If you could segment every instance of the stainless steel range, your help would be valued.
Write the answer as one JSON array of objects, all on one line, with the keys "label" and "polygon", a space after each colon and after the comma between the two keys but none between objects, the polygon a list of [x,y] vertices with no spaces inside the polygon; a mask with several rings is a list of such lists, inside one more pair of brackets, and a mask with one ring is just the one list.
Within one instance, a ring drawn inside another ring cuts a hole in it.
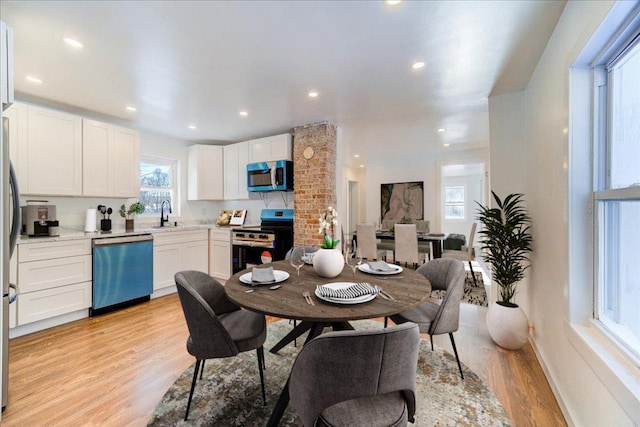
[{"label": "stainless steel range", "polygon": [[260,228],[250,229],[232,229],[232,267],[233,273],[258,265],[284,259],[286,252],[293,246],[293,209],[262,209],[261,214],[261,223]]}]

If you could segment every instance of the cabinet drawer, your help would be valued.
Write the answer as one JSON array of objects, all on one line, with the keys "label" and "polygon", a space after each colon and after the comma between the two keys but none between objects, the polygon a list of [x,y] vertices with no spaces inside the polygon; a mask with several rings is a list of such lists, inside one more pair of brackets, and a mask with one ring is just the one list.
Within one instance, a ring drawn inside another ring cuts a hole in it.
[{"label": "cabinet drawer", "polygon": [[20,287],[21,295],[25,293],[58,287],[92,280],[92,255],[85,255],[83,256],[62,258],[31,262],[29,263],[19,263],[18,268],[18,283]]},{"label": "cabinet drawer", "polygon": [[92,286],[90,281],[88,282],[80,283],[23,294],[17,298],[18,325],[22,325],[33,322],[88,308],[91,306],[92,294],[91,296]]},{"label": "cabinet drawer", "polygon": [[202,240],[208,240],[208,229],[198,229],[200,230],[195,230],[175,232],[174,231],[155,233],[153,234],[154,238],[154,245],[156,246]]},{"label": "cabinet drawer", "polygon": [[211,240],[230,242],[231,238],[231,229],[227,229],[223,228],[223,229],[218,228],[212,229],[214,228],[210,229],[210,236]]},{"label": "cabinet drawer", "polygon": [[22,244],[18,245],[18,261],[19,263],[74,256],[81,255],[91,254],[91,239],[85,239],[71,240],[65,241],[36,243]]}]

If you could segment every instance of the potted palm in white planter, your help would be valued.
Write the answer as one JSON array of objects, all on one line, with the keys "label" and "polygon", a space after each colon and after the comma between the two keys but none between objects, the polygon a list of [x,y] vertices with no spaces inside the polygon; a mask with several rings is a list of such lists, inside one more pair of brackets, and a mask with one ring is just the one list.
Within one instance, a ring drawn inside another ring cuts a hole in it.
[{"label": "potted palm in white planter", "polygon": [[491,267],[492,279],[499,286],[500,296],[499,300],[490,306],[487,315],[487,324],[490,335],[496,344],[507,349],[516,350],[522,347],[528,340],[528,321],[525,313],[514,301],[517,284],[524,278],[526,269],[531,265],[528,256],[532,249],[532,236],[530,232],[531,219],[522,204],[522,194],[509,194],[503,201],[492,191],[497,207],[489,208],[480,204],[477,217],[483,226],[479,233],[483,255]]}]

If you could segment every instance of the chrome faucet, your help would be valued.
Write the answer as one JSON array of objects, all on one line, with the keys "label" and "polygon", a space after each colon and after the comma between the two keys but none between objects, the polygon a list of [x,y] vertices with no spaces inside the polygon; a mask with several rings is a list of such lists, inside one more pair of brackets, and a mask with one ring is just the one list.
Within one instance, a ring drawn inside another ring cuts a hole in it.
[{"label": "chrome faucet", "polygon": [[[172,213],[171,204],[169,200],[164,200],[161,205],[161,210],[160,227],[164,227],[164,224],[169,221],[169,214]],[[164,211],[165,202],[168,206],[168,212],[165,220]]]}]

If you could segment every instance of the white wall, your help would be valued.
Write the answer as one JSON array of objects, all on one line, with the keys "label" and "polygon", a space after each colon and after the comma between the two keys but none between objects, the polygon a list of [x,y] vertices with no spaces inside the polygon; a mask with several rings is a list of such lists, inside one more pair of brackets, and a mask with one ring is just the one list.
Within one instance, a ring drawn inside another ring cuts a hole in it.
[{"label": "white wall", "polygon": [[[524,93],[492,98],[490,111],[492,128],[491,155],[492,188],[500,186],[511,192],[510,185],[522,185],[533,222],[534,249],[529,277],[531,286],[526,291],[530,306],[528,312],[533,327],[532,342],[570,425],[585,426],[638,426],[639,401],[617,392],[612,384],[610,373],[592,362],[597,356],[590,346],[577,347],[571,325],[567,322],[569,301],[577,296],[571,295],[569,283],[569,209],[568,205],[569,183],[568,173],[569,83],[569,68],[577,55],[606,15],[613,3],[609,1],[594,2],[569,2]],[[526,171],[523,175],[513,168],[512,159],[506,154],[511,148],[511,135],[517,136],[522,133],[508,124],[522,119],[522,114],[526,114]],[[637,365],[632,371],[631,382],[639,383]],[[502,130],[492,129],[498,123]]]}]

